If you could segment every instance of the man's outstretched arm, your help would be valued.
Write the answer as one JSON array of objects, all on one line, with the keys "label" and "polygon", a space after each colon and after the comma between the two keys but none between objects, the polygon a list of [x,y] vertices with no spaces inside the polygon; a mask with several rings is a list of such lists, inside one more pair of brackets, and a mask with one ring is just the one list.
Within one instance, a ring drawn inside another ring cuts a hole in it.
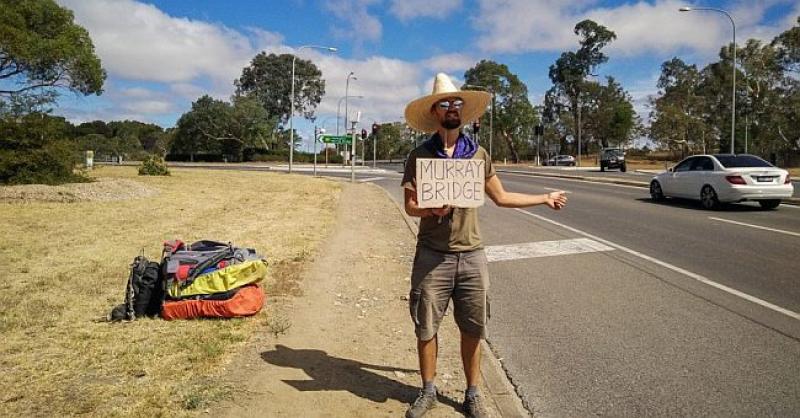
[{"label": "man's outstretched arm", "polygon": [[487,194],[498,206],[508,208],[518,208],[534,206],[544,204],[553,209],[558,210],[565,206],[567,202],[566,192],[562,191],[553,192],[546,194],[534,195],[530,194],[514,193],[505,191],[497,175],[494,175],[486,180],[485,189]]}]

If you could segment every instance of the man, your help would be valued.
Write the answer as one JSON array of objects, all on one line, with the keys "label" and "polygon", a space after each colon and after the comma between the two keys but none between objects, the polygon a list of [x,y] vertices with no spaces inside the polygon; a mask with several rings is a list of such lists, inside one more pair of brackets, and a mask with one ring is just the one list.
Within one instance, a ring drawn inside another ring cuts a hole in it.
[{"label": "man", "polygon": [[489,310],[487,293],[489,288],[488,263],[482,246],[475,208],[419,208],[416,195],[416,158],[445,158],[480,159],[484,161],[485,181],[485,192],[498,206],[516,208],[545,204],[553,209],[561,209],[568,202],[564,192],[535,195],[506,192],[497,176],[486,150],[460,131],[461,126],[480,118],[492,97],[485,91],[459,91],[446,74],[439,73],[435,78],[432,94],[412,101],[406,108],[405,117],[408,124],[415,129],[434,134],[426,142],[412,151],[407,160],[403,179],[405,211],[408,215],[420,217],[417,247],[412,270],[409,306],[418,341],[417,345],[423,388],[406,413],[407,418],[421,417],[438,403],[434,381],[438,350],[437,332],[450,300],[453,299],[454,317],[461,334],[461,353],[467,386],[462,410],[469,417],[486,417],[487,413],[478,393],[480,374],[480,342],[485,337]]}]

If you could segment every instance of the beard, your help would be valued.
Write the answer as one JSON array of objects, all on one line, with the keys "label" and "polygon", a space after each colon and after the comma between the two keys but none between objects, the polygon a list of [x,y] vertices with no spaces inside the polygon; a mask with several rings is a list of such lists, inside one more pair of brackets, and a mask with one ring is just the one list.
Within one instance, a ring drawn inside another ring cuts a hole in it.
[{"label": "beard", "polygon": [[449,113],[445,115],[445,119],[442,122],[442,126],[446,129],[450,130],[459,128],[462,125],[461,120],[458,113]]}]

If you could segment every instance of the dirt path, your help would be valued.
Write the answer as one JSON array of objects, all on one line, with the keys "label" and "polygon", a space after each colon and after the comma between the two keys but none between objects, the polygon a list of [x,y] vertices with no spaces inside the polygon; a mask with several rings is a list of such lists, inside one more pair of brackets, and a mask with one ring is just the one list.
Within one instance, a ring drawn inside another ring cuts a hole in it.
[{"label": "dirt path", "polygon": [[[265,330],[231,366],[231,382],[237,386],[235,399],[219,404],[210,412],[211,416],[326,417],[357,417],[402,416],[419,389],[419,378],[413,328],[409,318],[407,297],[415,240],[395,206],[381,189],[369,184],[346,185],[342,191],[336,227],[302,280],[303,296],[281,301],[267,299],[273,315],[288,317],[292,325],[284,334],[276,337]],[[448,315],[440,332],[440,358],[437,381],[441,393],[439,406],[426,416],[435,417],[458,417],[464,384],[458,349],[457,329]]]}]

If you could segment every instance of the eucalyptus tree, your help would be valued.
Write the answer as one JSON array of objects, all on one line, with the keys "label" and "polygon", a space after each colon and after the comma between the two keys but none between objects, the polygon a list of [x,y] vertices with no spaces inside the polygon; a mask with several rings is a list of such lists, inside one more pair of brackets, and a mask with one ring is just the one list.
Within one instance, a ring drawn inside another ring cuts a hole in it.
[{"label": "eucalyptus tree", "polygon": [[[493,159],[510,158],[514,163],[519,162],[521,153],[525,153],[528,146],[528,140],[533,138],[533,131],[538,119],[528,98],[528,88],[517,76],[510,71],[506,65],[489,60],[482,60],[473,67],[467,70],[464,75],[465,81],[464,89],[485,89],[493,94],[493,103],[489,109],[494,115],[484,114],[481,121],[481,131],[492,129],[492,137],[498,139],[492,145]],[[483,136],[484,139],[489,137],[488,133]]]},{"label": "eucalyptus tree", "polygon": [[[588,19],[580,22],[574,27],[574,33],[580,37],[578,50],[574,52],[570,51],[564,52],[549,69],[549,77],[554,85],[547,94],[553,96],[553,101],[561,103],[560,107],[565,107],[572,115],[572,121],[581,120],[581,112],[582,108],[581,99],[588,88],[586,77],[593,74],[597,67],[608,61],[608,56],[601,52],[603,48],[616,39],[616,34],[604,26]],[[581,128],[578,123],[574,123],[573,130],[573,137],[580,137]]]}]

